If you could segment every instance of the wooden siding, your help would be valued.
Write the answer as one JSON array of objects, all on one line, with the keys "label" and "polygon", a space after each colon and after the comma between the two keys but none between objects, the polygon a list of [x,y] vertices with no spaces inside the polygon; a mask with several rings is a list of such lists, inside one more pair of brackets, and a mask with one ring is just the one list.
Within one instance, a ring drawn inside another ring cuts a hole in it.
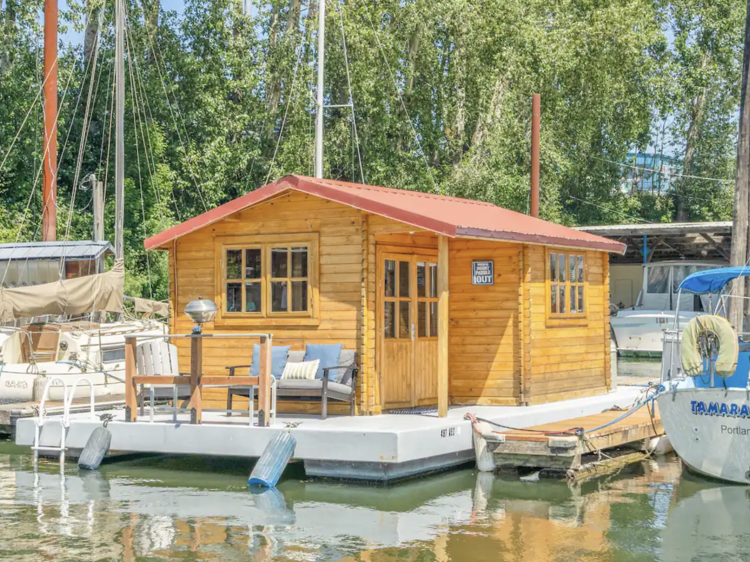
[{"label": "wooden siding", "polygon": [[586,319],[568,322],[557,320],[550,322],[547,315],[546,260],[545,248],[541,246],[528,246],[528,259],[525,264],[529,295],[529,315],[528,322],[530,339],[528,353],[529,392],[525,399],[531,404],[541,403],[605,393],[609,387],[609,314],[607,269],[609,256],[602,252],[585,252],[586,272]]},{"label": "wooden siding", "polygon": [[[216,237],[231,237],[233,244],[242,244],[244,237],[275,234],[319,233],[319,275],[320,307],[317,325],[286,325],[264,326],[258,322],[239,325],[216,327],[213,322],[205,326],[206,333],[233,333],[272,331],[274,345],[291,345],[293,349],[302,350],[306,343],[343,343],[345,348],[361,351],[362,338],[358,326],[362,313],[362,213],[354,208],[294,192],[241,212],[176,241],[176,252],[170,251],[170,277],[174,280],[174,252],[177,265],[177,283],[172,282],[175,316],[172,329],[177,333],[189,333],[192,324],[183,311],[188,302],[201,296],[215,300],[220,292],[216,279]],[[225,365],[251,363],[252,345],[245,340],[222,340],[204,341],[204,373],[209,374],[226,374]],[[180,368],[184,371],[189,363],[189,347],[184,340],[178,340]],[[204,394],[208,401],[225,403],[225,389],[207,389]],[[319,404],[282,405],[280,409],[319,412]],[[340,408],[334,406],[330,413],[336,413]]]},{"label": "wooden siding", "polygon": [[[449,384],[451,400],[453,404],[514,405],[519,403],[520,389],[519,385],[521,361],[520,348],[519,297],[519,255],[520,245],[501,242],[455,239],[450,241],[449,262],[449,308],[450,312],[449,333]],[[494,260],[495,285],[481,286],[472,285],[471,271],[474,260]]]}]

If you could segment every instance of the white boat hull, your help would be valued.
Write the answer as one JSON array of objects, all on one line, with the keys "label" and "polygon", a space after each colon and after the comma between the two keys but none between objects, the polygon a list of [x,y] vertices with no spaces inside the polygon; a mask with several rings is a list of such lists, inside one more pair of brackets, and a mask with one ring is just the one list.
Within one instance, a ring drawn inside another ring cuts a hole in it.
[{"label": "white boat hull", "polygon": [[712,478],[743,484],[750,484],[750,391],[739,388],[717,389],[699,388],[685,388],[681,382],[676,389],[667,390],[657,398],[663,427],[675,451],[691,470]]},{"label": "white boat hull", "polygon": [[[665,331],[673,328],[675,319],[673,311],[622,310],[610,318],[610,324],[615,337],[617,348],[620,355],[640,355],[658,357],[662,354]],[[688,312],[680,314],[680,324],[683,328],[697,313]]]},{"label": "white boat hull", "polygon": [[[28,402],[33,400],[33,393],[34,381],[40,374],[49,379],[62,379],[70,391],[77,380],[83,377],[89,379],[94,386],[95,397],[106,396],[124,395],[125,384],[108,375],[113,375],[119,379],[124,380],[125,373],[123,364],[104,365],[104,372],[84,372],[78,367],[72,365],[60,363],[38,363],[35,371],[29,371],[29,364],[4,364],[0,373],[0,402]],[[50,386],[47,400],[56,401],[62,401],[64,392],[63,383],[59,380],[54,380]],[[74,397],[79,398],[88,397],[90,392],[88,383],[82,380],[78,385]]]}]

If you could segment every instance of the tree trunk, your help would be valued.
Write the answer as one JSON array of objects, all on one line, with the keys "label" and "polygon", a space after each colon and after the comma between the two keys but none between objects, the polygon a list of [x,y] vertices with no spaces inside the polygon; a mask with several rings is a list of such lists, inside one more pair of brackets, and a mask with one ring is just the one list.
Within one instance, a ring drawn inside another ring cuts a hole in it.
[{"label": "tree trunk", "polygon": [[[748,76],[750,69],[750,0],[748,0],[744,44],[743,66],[741,90],[741,96],[735,191],[734,215],[730,264],[734,266],[744,266],[747,261],[748,218],[748,196],[750,176],[750,88],[748,88]],[[745,283],[741,280],[733,282],[732,293],[736,298],[729,298],[730,304],[729,320],[738,332],[744,330],[744,308]]]},{"label": "tree trunk", "polygon": [[0,14],[4,15],[1,21],[4,20],[3,28],[0,28],[0,76],[3,75],[10,65],[10,57],[8,53],[8,48],[12,43],[12,36],[14,35],[16,18],[16,2],[19,0],[5,0],[4,6],[0,0]]},{"label": "tree trunk", "polygon": [[486,111],[480,113],[472,138],[472,155],[471,159],[475,162],[481,159],[482,153],[482,147],[488,133],[499,119],[502,111],[502,103],[507,86],[507,80],[505,75],[499,75],[497,78],[493,87],[491,97]]},{"label": "tree trunk", "polygon": [[465,28],[462,23],[459,27],[455,43],[455,49],[453,58],[455,70],[455,78],[454,83],[456,91],[456,110],[454,124],[453,153],[453,161],[454,165],[460,164],[463,155],[464,147],[466,112],[465,114],[466,96],[465,84],[466,76],[466,53],[464,52]]},{"label": "tree trunk", "polygon": [[[91,5],[88,20],[86,24],[84,35],[84,64],[87,65],[94,51],[95,46],[98,33],[99,19],[98,10],[93,9]],[[88,4],[95,4],[96,0],[90,0]]]},{"label": "tree trunk", "polygon": [[[683,161],[683,175],[690,175],[693,169],[696,147],[701,132],[707,92],[707,86],[704,86],[694,102],[687,135],[685,155]],[[682,222],[686,222],[690,219],[687,207],[687,202],[684,197],[686,177],[679,180],[680,188],[677,194],[677,221]],[[708,64],[711,57],[707,54],[703,54],[702,69],[705,69]]]},{"label": "tree trunk", "polygon": [[406,83],[406,88],[405,95],[412,91],[415,73],[415,64],[419,49],[422,26],[419,22],[411,36],[409,41],[408,52],[409,65],[408,70],[408,75]]}]

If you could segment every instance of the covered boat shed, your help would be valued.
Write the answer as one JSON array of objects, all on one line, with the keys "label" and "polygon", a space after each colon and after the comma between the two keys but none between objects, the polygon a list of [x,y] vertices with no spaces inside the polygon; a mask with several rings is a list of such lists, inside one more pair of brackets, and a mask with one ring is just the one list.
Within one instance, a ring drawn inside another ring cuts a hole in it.
[{"label": "covered boat shed", "polygon": [[[145,249],[169,251],[173,333],[188,334],[193,325],[183,311],[188,302],[201,296],[214,299],[220,309],[214,320],[204,327],[206,333],[271,332],[275,343],[299,350],[312,343],[342,343],[345,349],[356,350],[361,369],[356,388],[356,414],[365,415],[418,406],[438,406],[439,415],[445,415],[449,404],[514,405],[533,404],[605,393],[610,389],[608,285],[609,253],[623,254],[624,244],[477,201],[423,193],[291,175],[281,179],[145,240]],[[206,338],[202,365],[207,374],[225,374],[225,366],[250,363],[251,349],[237,347],[231,340]],[[279,411],[316,412],[320,403],[279,403]],[[204,392],[204,400],[224,400],[225,389]],[[189,347],[180,347],[180,364],[189,364]]]}]

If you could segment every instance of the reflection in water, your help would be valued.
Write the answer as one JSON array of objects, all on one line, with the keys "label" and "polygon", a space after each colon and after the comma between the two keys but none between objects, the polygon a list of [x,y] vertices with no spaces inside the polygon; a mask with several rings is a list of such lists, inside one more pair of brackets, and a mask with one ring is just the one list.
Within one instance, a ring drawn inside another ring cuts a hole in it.
[{"label": "reflection in water", "polygon": [[56,560],[209,560],[392,561],[413,560],[572,561],[749,559],[750,541],[745,539],[744,525],[750,516],[749,488],[720,486],[684,476],[675,458],[658,459],[632,466],[615,475],[574,486],[561,482],[526,483],[465,470],[386,488],[376,488],[301,480],[299,471],[281,484],[278,490],[248,491],[246,461],[164,457],[105,465],[100,472],[84,472],[69,464],[61,474],[58,463],[40,463],[36,471],[28,454],[0,450],[0,559],[19,561]]}]

